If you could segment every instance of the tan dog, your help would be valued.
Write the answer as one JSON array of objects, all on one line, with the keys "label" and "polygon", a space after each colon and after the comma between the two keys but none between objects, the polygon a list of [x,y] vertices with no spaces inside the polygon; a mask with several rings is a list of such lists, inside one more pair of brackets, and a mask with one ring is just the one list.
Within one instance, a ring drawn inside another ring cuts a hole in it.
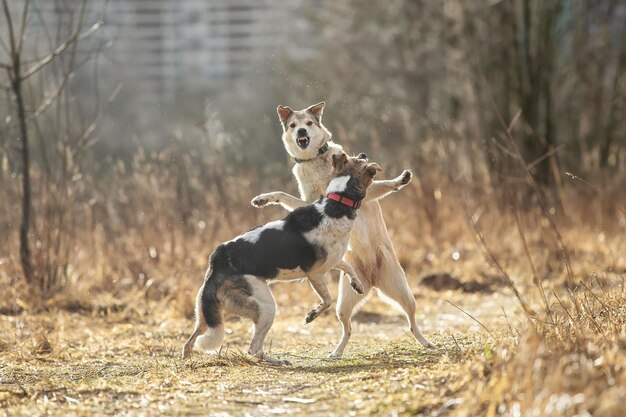
[{"label": "tan dog", "polygon": [[[364,294],[360,295],[351,290],[349,278],[342,273],[336,309],[337,316],[342,325],[342,337],[330,356],[336,358],[341,357],[351,335],[351,319],[355,308],[364,298],[372,288],[378,288],[379,292],[399,305],[406,315],[413,335],[424,347],[434,347],[422,334],[415,320],[416,303],[390,240],[378,200],[401,188],[411,181],[411,171],[404,171],[400,176],[392,180],[374,181],[367,193],[349,240],[349,249],[343,259],[353,266],[363,285]],[[288,107],[279,106],[277,110],[283,129],[282,140],[286,150],[296,163],[293,169],[293,173],[297,180],[301,198],[300,199],[283,192],[274,192],[259,195],[252,200],[252,205],[259,207],[278,203],[290,211],[311,203],[323,195],[331,180],[333,155],[344,152],[341,146],[331,141],[331,134],[322,123],[322,115],[325,103],[323,102],[299,111],[294,111]]]}]

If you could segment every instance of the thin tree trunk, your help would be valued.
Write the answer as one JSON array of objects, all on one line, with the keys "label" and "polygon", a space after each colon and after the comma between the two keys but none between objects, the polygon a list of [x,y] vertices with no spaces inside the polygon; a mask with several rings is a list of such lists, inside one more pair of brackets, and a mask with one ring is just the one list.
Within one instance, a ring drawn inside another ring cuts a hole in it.
[{"label": "thin tree trunk", "polygon": [[609,159],[611,152],[611,148],[615,140],[615,129],[618,123],[618,107],[617,103],[620,92],[620,81],[626,69],[626,29],[622,29],[621,44],[620,52],[617,63],[616,69],[611,88],[606,126],[604,130],[603,141],[600,151],[600,165],[603,169],[609,166]]},{"label": "thin tree trunk", "polygon": [[7,26],[9,38],[10,54],[12,65],[8,71],[12,90],[15,95],[15,99],[18,115],[19,122],[22,158],[22,165],[23,174],[22,189],[23,193],[22,200],[22,218],[20,228],[20,258],[23,271],[26,280],[30,285],[34,284],[34,274],[29,243],[29,238],[31,203],[30,166],[30,162],[29,147],[26,114],[23,98],[21,63],[21,54],[24,36],[24,32],[29,4],[28,0],[24,4],[20,30],[16,35],[7,0],[2,0],[3,11]]},{"label": "thin tree trunk", "polygon": [[20,132],[22,160],[22,189],[23,193],[22,200],[22,216],[20,228],[20,256],[23,273],[28,283],[33,285],[34,281],[34,274],[29,243],[30,216],[31,208],[30,162],[28,134],[25,108],[23,98],[21,73],[20,68],[20,56],[15,54],[13,66],[14,73],[12,82],[18,114]]}]

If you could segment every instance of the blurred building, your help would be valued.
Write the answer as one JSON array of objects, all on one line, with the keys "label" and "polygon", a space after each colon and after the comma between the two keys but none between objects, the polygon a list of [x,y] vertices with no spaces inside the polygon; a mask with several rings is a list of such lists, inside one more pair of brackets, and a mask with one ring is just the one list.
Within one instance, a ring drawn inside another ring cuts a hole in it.
[{"label": "blurred building", "polygon": [[[117,78],[128,87],[132,88],[139,102],[162,103],[172,100],[183,84],[194,84],[201,89],[219,88],[240,77],[263,61],[264,56],[275,56],[288,45],[284,44],[291,30],[302,34],[307,28],[306,20],[293,19],[301,1],[257,0],[86,0],[85,28],[101,19],[105,22],[97,34],[81,45],[86,52],[107,45],[102,51],[103,76]],[[34,37],[60,39],[69,34],[83,0],[33,0],[31,4],[32,17],[29,22]],[[20,11],[23,0],[12,2],[13,11]]]},{"label": "blurred building", "polygon": [[283,24],[288,12],[283,2],[276,0],[181,0],[177,1],[165,0],[130,0],[109,2],[107,14],[108,26],[115,28],[115,45],[111,52],[122,64],[131,63],[125,72],[126,76],[142,81],[145,93],[166,100],[173,98],[178,87],[184,82],[195,83],[201,88],[213,88],[230,79],[239,77],[261,56],[278,51],[282,45],[276,45],[277,40],[285,38],[280,33],[286,28]]}]

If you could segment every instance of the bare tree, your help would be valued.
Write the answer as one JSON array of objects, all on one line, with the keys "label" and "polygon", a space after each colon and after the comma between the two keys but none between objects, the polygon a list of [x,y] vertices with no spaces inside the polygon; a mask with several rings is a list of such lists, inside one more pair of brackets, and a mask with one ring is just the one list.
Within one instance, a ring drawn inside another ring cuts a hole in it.
[{"label": "bare tree", "polygon": [[29,241],[29,235],[31,207],[30,159],[29,141],[22,85],[25,77],[22,71],[22,50],[26,22],[30,1],[26,0],[23,7],[21,25],[17,35],[7,0],[2,0],[3,12],[7,27],[9,42],[8,51],[11,62],[0,64],[7,72],[10,83],[10,88],[13,94],[18,118],[20,135],[17,139],[21,144],[22,166],[22,212],[20,230],[20,258],[24,275],[29,284],[34,281],[31,255]]},{"label": "bare tree", "polygon": [[[32,160],[31,128],[35,129],[43,141],[37,117],[54,103],[58,103],[67,87],[69,79],[77,67],[76,52],[78,43],[95,32],[101,25],[101,21],[84,31],[82,30],[86,0],[82,0],[78,9],[78,18],[69,35],[51,47],[50,51],[42,57],[38,57],[33,53],[29,54],[25,47],[25,41],[28,36],[28,23],[32,10],[31,0],[23,0],[18,24],[7,0],[2,0],[2,13],[6,26],[8,44],[1,44],[8,58],[8,62],[0,62],[0,67],[6,71],[8,82],[3,88],[8,91],[10,99],[9,108],[13,108],[18,124],[18,134],[16,138],[21,159],[22,187],[21,221],[19,235],[20,245],[20,259],[23,273],[26,280],[31,285],[36,284],[42,290],[48,280],[38,274],[34,265],[31,250],[30,239],[32,234],[30,230],[33,222],[33,210],[31,178],[32,172]],[[27,89],[34,90],[35,78],[40,85],[45,85],[44,71],[52,64],[62,59],[69,54],[60,79],[50,95],[43,94],[39,102],[27,104]],[[80,136],[84,141],[93,131],[93,123]],[[43,159],[45,163],[45,146],[42,146]]]}]

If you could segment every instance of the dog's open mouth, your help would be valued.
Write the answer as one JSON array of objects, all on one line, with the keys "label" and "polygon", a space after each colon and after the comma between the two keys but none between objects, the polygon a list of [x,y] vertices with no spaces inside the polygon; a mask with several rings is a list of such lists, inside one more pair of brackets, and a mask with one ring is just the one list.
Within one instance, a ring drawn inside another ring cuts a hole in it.
[{"label": "dog's open mouth", "polygon": [[296,141],[297,145],[302,149],[306,149],[308,146],[310,142],[310,138],[308,137],[299,137],[301,138],[297,138]]}]

